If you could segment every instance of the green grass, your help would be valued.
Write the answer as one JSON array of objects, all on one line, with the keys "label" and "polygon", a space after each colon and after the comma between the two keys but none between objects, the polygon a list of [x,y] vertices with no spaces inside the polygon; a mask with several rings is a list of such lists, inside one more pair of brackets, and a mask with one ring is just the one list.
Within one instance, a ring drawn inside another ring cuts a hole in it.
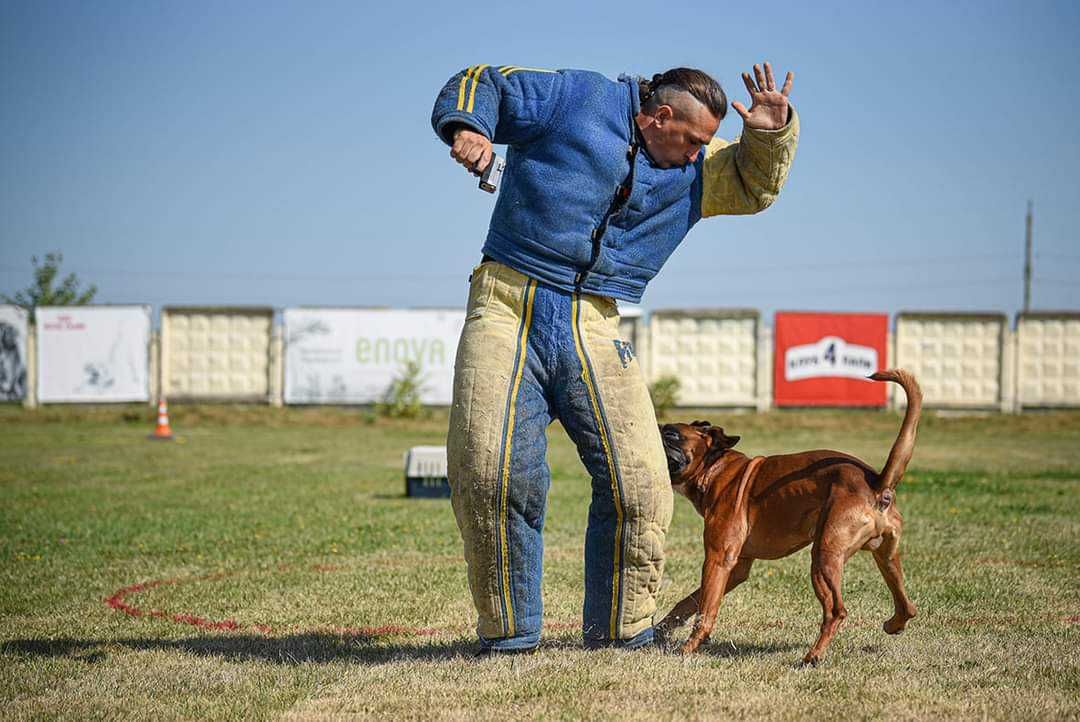
[{"label": "green grass", "polygon": [[[843,591],[850,616],[819,668],[796,666],[817,633],[821,611],[810,588],[807,550],[780,561],[757,563],[748,581],[724,601],[711,643],[689,659],[657,650],[584,652],[579,645],[583,538],[589,488],[577,455],[557,425],[551,428],[552,487],[545,540],[545,644],[535,657],[474,661],[471,609],[457,530],[447,501],[403,498],[402,452],[413,444],[444,443],[445,414],[416,422],[372,421],[358,410],[177,406],[171,410],[178,443],[149,442],[153,411],[143,407],[21,409],[5,405],[0,419],[0,718],[88,718],[542,718],[673,719],[729,717],[810,718],[1078,718],[1080,706],[1080,413],[924,418],[913,464],[898,493],[906,524],[902,548],[908,591],[920,610],[903,635],[890,638],[879,627],[892,612],[888,592],[868,554],[855,556],[847,566]],[[880,467],[899,426],[899,417],[889,413],[821,411],[734,415],[708,411],[706,417],[744,438],[739,448],[751,454],[825,447],[849,451]],[[676,498],[660,612],[696,586],[702,558],[701,522],[685,500]],[[121,588],[155,580],[172,581],[124,596],[124,602],[165,616],[130,616],[104,604]],[[173,613],[236,623],[236,629],[213,630],[176,622]],[[431,636],[364,633],[386,624],[435,630]]]}]

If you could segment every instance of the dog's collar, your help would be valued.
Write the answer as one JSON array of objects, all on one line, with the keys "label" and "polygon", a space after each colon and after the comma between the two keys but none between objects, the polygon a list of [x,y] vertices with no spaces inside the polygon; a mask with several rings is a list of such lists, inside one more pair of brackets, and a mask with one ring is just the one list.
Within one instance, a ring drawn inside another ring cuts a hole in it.
[{"label": "dog's collar", "polygon": [[743,498],[750,481],[755,474],[761,463],[765,460],[766,456],[758,456],[751,459],[744,469],[739,485],[737,497],[736,497],[738,504]]}]

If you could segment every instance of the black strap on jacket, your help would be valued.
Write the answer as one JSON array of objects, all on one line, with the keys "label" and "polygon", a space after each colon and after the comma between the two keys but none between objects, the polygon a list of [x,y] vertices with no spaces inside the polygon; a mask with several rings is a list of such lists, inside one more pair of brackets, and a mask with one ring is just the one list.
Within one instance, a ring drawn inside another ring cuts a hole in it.
[{"label": "black strap on jacket", "polygon": [[580,292],[585,280],[598,261],[602,245],[602,239],[612,217],[626,205],[632,193],[636,163],[636,159],[640,145],[640,141],[635,121],[631,117],[631,143],[627,149],[627,158],[630,165],[628,175],[617,188],[608,208],[597,227],[591,233],[592,248],[589,263],[575,275],[575,288]]}]

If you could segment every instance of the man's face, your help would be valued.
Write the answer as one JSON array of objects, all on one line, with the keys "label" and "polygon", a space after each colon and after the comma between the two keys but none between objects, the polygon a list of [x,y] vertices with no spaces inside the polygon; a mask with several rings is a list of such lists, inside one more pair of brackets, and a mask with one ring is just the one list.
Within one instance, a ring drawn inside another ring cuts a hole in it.
[{"label": "man's face", "polygon": [[695,162],[702,148],[712,139],[720,124],[719,119],[712,115],[704,105],[694,99],[676,106],[660,105],[650,117],[652,122],[641,129],[647,151],[657,165],[662,168],[680,167]]}]

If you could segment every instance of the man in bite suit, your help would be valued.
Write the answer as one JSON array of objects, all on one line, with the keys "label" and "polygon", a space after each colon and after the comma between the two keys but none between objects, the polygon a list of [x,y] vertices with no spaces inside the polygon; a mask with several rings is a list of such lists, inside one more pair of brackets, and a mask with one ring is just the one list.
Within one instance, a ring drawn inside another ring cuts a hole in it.
[{"label": "man in bite suit", "polygon": [[732,104],[744,121],[742,138],[731,143],[713,137],[726,113],[727,99],[718,83],[699,69],[675,68],[646,80],[621,76],[617,82],[590,71],[475,65],[454,75],[437,96],[431,124],[455,160],[477,175],[492,161],[492,143],[507,144],[506,167],[479,265],[473,270],[465,323],[457,354],[448,440],[448,459],[453,508],[462,535],[482,652],[527,652],[538,645],[542,626],[542,532],[550,474],[546,462],[546,427],[557,417],[571,437],[593,481],[585,544],[584,640],[586,647],[636,647],[650,642],[672,503],[666,460],[648,390],[629,344],[619,339],[616,299],[638,302],[646,285],[698,220],[712,215],[757,213],[773,203],[787,177],[797,143],[800,121],[788,102],[792,73],[778,90],[768,62],[743,75],[752,105]]}]

